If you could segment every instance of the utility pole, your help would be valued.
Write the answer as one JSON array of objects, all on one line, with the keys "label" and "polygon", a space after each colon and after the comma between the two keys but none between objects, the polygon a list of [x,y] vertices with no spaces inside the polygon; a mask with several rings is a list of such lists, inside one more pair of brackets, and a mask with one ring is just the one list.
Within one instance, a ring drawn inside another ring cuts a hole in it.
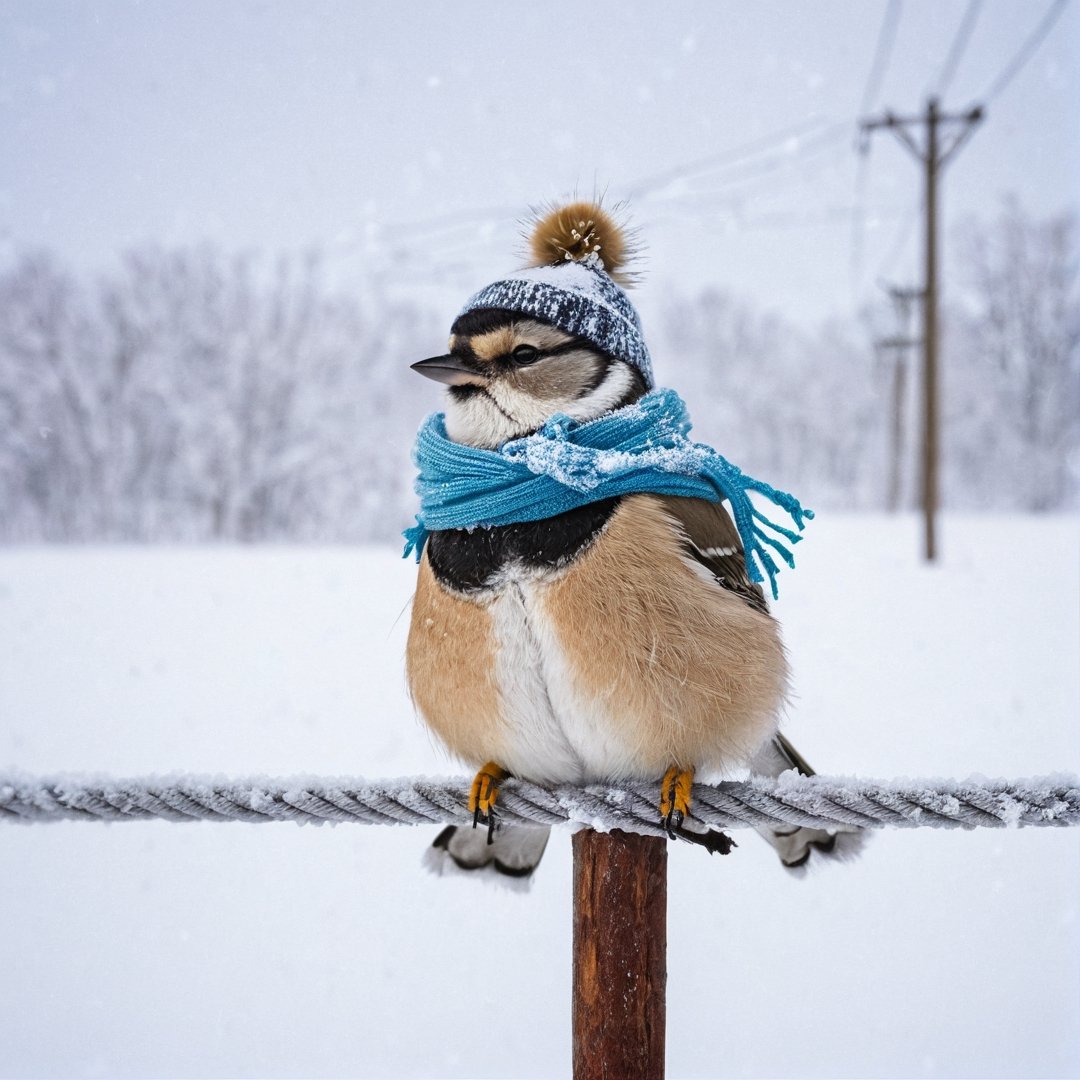
[{"label": "utility pole", "polygon": [[902,466],[905,422],[904,415],[907,396],[907,372],[908,350],[920,343],[920,339],[911,336],[910,327],[913,302],[923,299],[924,289],[898,286],[881,283],[893,302],[898,324],[896,333],[889,337],[878,339],[876,343],[878,349],[895,355],[891,373],[892,378],[889,441],[889,469],[886,492],[886,507],[891,513],[900,509],[902,490]]},{"label": "utility pole", "polygon": [[[984,117],[983,107],[975,106],[963,113],[951,114],[943,112],[937,97],[930,97],[923,116],[901,117],[887,111],[884,115],[862,121],[861,128],[864,136],[878,129],[889,129],[925,168],[925,280],[923,310],[922,437],[921,480],[926,560],[933,562],[937,557],[936,517],[939,501],[940,424],[939,419],[938,257],[937,248],[938,185],[940,171],[956,153]],[[922,126],[925,130],[925,143],[920,143],[910,130]],[[953,132],[950,138],[943,139],[941,128]]]}]

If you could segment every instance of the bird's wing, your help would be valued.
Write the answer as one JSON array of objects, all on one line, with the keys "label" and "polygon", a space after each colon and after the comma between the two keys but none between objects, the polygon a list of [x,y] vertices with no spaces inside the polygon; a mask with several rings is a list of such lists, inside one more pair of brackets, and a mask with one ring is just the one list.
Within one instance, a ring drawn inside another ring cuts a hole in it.
[{"label": "bird's wing", "polygon": [[713,575],[720,585],[743,598],[752,607],[766,615],[769,611],[764,592],[760,584],[751,581],[746,566],[741,538],[731,517],[722,504],[688,497],[668,496],[661,498],[667,510],[680,524],[684,533],[687,552]]}]

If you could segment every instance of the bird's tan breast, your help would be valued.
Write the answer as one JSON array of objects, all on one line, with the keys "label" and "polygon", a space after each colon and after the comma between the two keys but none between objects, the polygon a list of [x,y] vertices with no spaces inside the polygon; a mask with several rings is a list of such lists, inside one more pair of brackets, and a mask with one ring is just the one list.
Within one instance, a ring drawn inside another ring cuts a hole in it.
[{"label": "bird's tan breast", "polygon": [[658,496],[638,495],[624,499],[598,536],[567,565],[552,573],[507,566],[498,586],[472,595],[453,592],[437,582],[426,555],[421,563],[408,643],[407,668],[412,695],[426,722],[452,752],[473,765],[492,759],[523,778],[556,782],[659,777],[671,764],[712,770],[744,762],[773,731],[787,681],[786,662],[775,622],[723,587],[685,553],[683,528]]},{"label": "bird's tan breast", "polygon": [[563,707],[575,709],[584,725],[608,731],[607,757],[624,760],[626,773],[636,765],[645,776],[661,772],[669,765],[721,767],[744,760],[773,730],[786,687],[787,666],[776,622],[715,582],[685,554],[680,528],[659,497],[638,494],[624,500],[601,536],[561,577],[547,586],[539,600],[561,650],[576,704]]},{"label": "bird's tan breast", "polygon": [[497,649],[489,608],[443,589],[435,579],[426,554],[420,564],[406,653],[407,679],[412,696],[423,717],[451,752],[464,760],[479,764],[499,757],[503,743],[503,728],[495,669]]}]

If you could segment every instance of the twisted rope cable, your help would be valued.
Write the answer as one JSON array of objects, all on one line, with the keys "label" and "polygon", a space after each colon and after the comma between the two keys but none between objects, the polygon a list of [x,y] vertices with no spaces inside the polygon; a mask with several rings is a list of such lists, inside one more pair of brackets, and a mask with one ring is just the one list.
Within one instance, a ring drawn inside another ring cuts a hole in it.
[{"label": "twisted rope cable", "polygon": [[[0,822],[106,821],[160,819],[264,822],[287,820],[299,823],[426,824],[471,823],[465,780],[410,778],[381,781],[307,778],[234,780],[197,776],[127,779],[62,776],[49,778],[0,773]],[[1024,780],[921,780],[882,781],[785,774],[778,778],[753,777],[750,781],[694,785],[693,816],[699,823],[726,829],[784,824],[834,829],[901,827],[957,828],[1080,825],[1080,779],[1069,774]],[[659,835],[657,783],[544,787],[515,779],[502,783],[496,811],[502,824],[542,825],[573,824]]]}]

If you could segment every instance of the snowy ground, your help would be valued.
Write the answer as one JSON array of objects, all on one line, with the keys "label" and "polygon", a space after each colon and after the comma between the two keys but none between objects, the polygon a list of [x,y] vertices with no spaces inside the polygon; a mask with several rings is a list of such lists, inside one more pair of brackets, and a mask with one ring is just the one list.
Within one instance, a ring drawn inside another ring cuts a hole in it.
[{"label": "snowy ground", "polygon": [[[528,895],[484,887],[480,881],[425,876],[419,858],[434,829],[147,823],[0,826],[0,1076],[555,1076],[569,1072],[570,847],[558,833]],[[1080,1076],[1080,830],[942,832],[923,830],[877,834],[860,861],[792,881],[750,832],[725,860],[680,845],[671,851],[668,1048],[670,1076]],[[80,771],[394,775],[455,772],[415,721],[402,684],[401,662],[413,568],[387,549],[0,550],[0,765],[35,772]],[[780,605],[797,681],[787,732],[821,772],[874,776],[1024,776],[1080,769],[1080,524],[1074,519],[948,519],[943,566],[929,571],[917,563],[915,521],[833,517],[812,525],[796,573],[782,575]]]}]

